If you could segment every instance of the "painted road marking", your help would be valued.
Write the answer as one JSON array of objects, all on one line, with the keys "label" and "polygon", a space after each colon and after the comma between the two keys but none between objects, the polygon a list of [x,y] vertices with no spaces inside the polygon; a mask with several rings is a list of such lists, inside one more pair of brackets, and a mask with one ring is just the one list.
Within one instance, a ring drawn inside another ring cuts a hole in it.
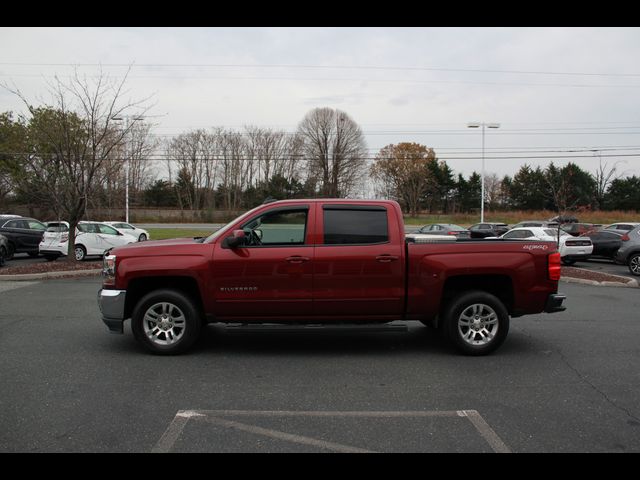
[{"label": "painted road marking", "polygon": [[414,418],[426,417],[467,418],[479,434],[495,453],[511,453],[509,448],[476,410],[434,411],[262,411],[240,410],[180,410],[176,415],[158,442],[152,449],[152,453],[166,453],[170,452],[190,420],[203,421],[207,423],[306,446],[312,446],[335,452],[354,453],[374,453],[369,450],[313,438],[260,427],[227,419],[221,417],[237,416],[270,417],[340,417],[363,418]]}]

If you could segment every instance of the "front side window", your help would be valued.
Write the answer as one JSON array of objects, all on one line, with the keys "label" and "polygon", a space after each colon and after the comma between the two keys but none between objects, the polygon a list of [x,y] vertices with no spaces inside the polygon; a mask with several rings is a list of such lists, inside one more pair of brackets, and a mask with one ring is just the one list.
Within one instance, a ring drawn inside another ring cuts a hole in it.
[{"label": "front side window", "polygon": [[369,244],[384,243],[389,241],[387,217],[387,212],[385,208],[360,209],[338,208],[332,208],[329,206],[324,206],[324,245],[358,244]]},{"label": "front side window", "polygon": [[245,246],[269,246],[292,245],[303,245],[305,241],[307,217],[308,212],[305,208],[304,210],[279,210],[267,212],[249,221],[242,226],[247,240]]},{"label": "front side window", "polygon": [[104,234],[113,235],[118,235],[118,233],[116,229],[107,225],[97,225],[98,229],[99,229],[100,233]]},{"label": "front side window", "polygon": [[40,222],[32,220],[30,220],[27,222],[30,229],[35,230],[44,231],[46,230],[46,226]]}]

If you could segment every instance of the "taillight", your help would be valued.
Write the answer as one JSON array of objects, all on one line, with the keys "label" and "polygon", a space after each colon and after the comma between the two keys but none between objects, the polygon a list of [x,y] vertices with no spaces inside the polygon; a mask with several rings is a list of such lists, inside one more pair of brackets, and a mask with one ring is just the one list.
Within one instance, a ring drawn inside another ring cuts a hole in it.
[{"label": "taillight", "polygon": [[621,238],[622,241],[629,241],[630,239],[629,235],[628,234],[624,234]]},{"label": "taillight", "polygon": [[449,231],[448,234],[451,235],[458,235],[459,232]]},{"label": "taillight", "polygon": [[550,280],[554,280],[556,281],[560,280],[561,274],[561,257],[559,252],[549,254],[548,259],[548,275]]},{"label": "taillight", "polygon": [[63,233],[61,237],[60,243],[67,242],[69,237],[68,233]]}]

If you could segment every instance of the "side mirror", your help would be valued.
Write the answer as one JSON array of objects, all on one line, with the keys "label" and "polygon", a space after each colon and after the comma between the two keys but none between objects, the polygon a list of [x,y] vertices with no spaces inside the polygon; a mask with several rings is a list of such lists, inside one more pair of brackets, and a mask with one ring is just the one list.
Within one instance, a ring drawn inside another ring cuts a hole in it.
[{"label": "side mirror", "polygon": [[234,230],[232,236],[226,237],[223,242],[222,246],[233,249],[245,244],[246,240],[245,233],[243,230]]}]

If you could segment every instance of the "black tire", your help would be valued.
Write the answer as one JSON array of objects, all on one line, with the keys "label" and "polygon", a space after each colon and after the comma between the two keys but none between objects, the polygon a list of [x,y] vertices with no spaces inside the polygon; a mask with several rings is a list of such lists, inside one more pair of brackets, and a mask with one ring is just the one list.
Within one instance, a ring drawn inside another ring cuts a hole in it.
[{"label": "black tire", "polygon": [[563,265],[570,266],[575,264],[577,260],[569,259],[562,258],[561,261]]},{"label": "black tire", "polygon": [[5,256],[5,260],[9,260],[13,259],[15,252],[15,247],[12,243],[8,243],[8,249]]},{"label": "black tire", "polygon": [[495,295],[482,291],[467,291],[456,297],[445,307],[443,314],[445,336],[463,354],[476,356],[489,354],[498,348],[505,341],[509,328],[509,315],[505,306]]},{"label": "black tire", "polygon": [[[132,313],[131,326],[134,337],[148,350],[154,354],[167,355],[175,355],[183,353],[190,349],[199,338],[203,323],[202,316],[194,301],[188,296],[179,291],[168,289],[161,289],[150,292],[138,301]],[[166,309],[164,305],[170,305]]]},{"label": "black tire", "polygon": [[85,260],[87,254],[86,249],[83,245],[75,245],[74,249],[74,253],[76,261],[81,261]]},{"label": "black tire", "polygon": [[635,276],[640,276],[640,253],[635,253],[630,256],[628,263],[628,268],[631,274]]},{"label": "black tire", "polygon": [[44,258],[49,262],[54,261],[59,257],[56,255],[44,255]]},{"label": "black tire", "polygon": [[138,239],[139,242],[142,242],[147,240],[147,236],[144,234],[140,234],[139,238]]},{"label": "black tire", "polygon": [[0,267],[1,267],[5,264],[7,252],[7,248],[6,250],[5,246],[0,246]]}]

